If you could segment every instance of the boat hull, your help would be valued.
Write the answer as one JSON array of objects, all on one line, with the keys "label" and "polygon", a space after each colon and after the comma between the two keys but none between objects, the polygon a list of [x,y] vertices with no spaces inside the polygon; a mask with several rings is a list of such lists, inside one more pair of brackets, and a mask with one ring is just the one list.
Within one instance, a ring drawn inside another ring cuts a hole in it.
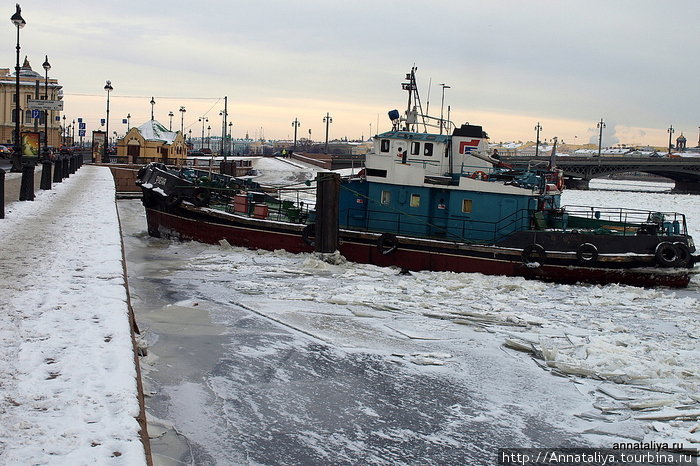
[{"label": "boat hull", "polygon": [[[691,270],[674,268],[668,269],[653,267],[653,257],[634,259],[611,258],[600,265],[587,267],[577,264],[575,254],[554,253],[541,263],[522,261],[522,248],[491,245],[472,245],[456,242],[404,237],[393,238],[397,247],[389,252],[380,246],[382,234],[372,232],[340,230],[339,252],[347,259],[353,262],[395,267],[415,271],[444,271],[513,276],[563,283],[583,283],[604,284],[615,283],[647,287],[661,286],[678,288],[687,286],[690,280]],[[144,198],[149,234],[215,244],[225,240],[232,245],[253,249],[282,250],[294,253],[313,252],[315,248],[304,234],[304,225],[251,218],[184,203],[176,207],[168,207],[159,201],[160,195],[144,188]]]}]

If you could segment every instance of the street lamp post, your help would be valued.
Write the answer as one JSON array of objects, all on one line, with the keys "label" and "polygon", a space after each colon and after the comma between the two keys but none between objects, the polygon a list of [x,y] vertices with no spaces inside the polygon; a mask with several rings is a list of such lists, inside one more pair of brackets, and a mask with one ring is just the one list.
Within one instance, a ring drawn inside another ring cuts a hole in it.
[{"label": "street lamp post", "polygon": [[323,122],[326,124],[325,143],[325,153],[328,154],[328,149],[329,129],[329,124],[332,123],[332,116],[331,118],[329,114],[327,111],[327,115],[323,118]]},{"label": "street lamp post", "polygon": [[444,100],[445,90],[446,88],[450,88],[450,86],[443,83],[439,84],[442,88],[441,106],[440,127],[440,133],[441,135],[443,130],[444,124],[443,114],[444,104]]},{"label": "street lamp post", "polygon": [[64,145],[66,144],[67,134],[66,117],[64,114],[62,118],[63,119],[62,134],[61,142],[63,146]]},{"label": "street lamp post", "polygon": [[210,143],[211,127],[209,124],[207,127],[207,148],[210,149]]},{"label": "street lamp post", "polygon": [[[49,101],[48,100],[48,71],[52,68],[48,60],[47,54],[45,57],[45,61],[42,65],[45,71],[45,100]],[[48,135],[48,129],[49,111],[44,109],[44,117],[45,121],[44,128],[44,151],[47,152],[46,148],[49,144]]]},{"label": "street lamp post", "polygon": [[75,126],[76,128],[75,122],[76,124],[75,120],[72,120],[72,125],[71,142],[71,146],[75,145]]},{"label": "street lamp post", "polygon": [[154,109],[155,101],[153,96],[150,102],[152,108],[151,109],[151,121],[155,120],[154,119]]},{"label": "street lamp post", "polygon": [[599,128],[599,136],[598,153],[598,157],[602,156],[601,155],[602,145],[602,134],[603,130],[606,126],[602,118],[601,118],[600,122],[597,123],[597,128]]},{"label": "street lamp post", "polygon": [[675,131],[672,125],[666,130],[669,134],[668,154],[670,158],[671,155],[672,149],[672,135]]},{"label": "street lamp post", "polygon": [[208,122],[208,118],[204,117],[202,117],[198,119],[200,120],[198,121],[202,122],[202,129],[200,145],[200,150],[204,148],[204,137],[205,123]]},{"label": "street lamp post", "polygon": [[235,146],[232,141],[232,129],[233,123],[229,121],[228,125],[228,129],[229,151],[229,155],[233,156],[235,151]]},{"label": "street lamp post", "polygon": [[181,133],[183,133],[183,138],[184,136],[184,114],[186,111],[185,107],[184,106],[180,106],[179,112],[181,113]]},{"label": "street lamp post", "polygon": [[294,140],[293,151],[296,151],[297,139],[297,130],[300,126],[300,121],[299,123],[298,118],[295,117],[295,119],[292,123],[292,125],[294,128]]},{"label": "street lamp post", "polygon": [[129,112],[127,115],[127,134],[130,130],[130,120],[131,116]]},{"label": "street lamp post", "polygon": [[537,157],[539,152],[540,136],[540,132],[542,129],[542,128],[539,122],[538,122],[534,129],[535,129],[536,133],[536,152],[535,156]]},{"label": "street lamp post", "polygon": [[171,110],[168,114],[169,118],[169,130],[172,131],[172,121],[174,114]]},{"label": "street lamp post", "polygon": [[16,77],[15,96],[15,143],[11,171],[16,172],[21,171],[22,160],[20,134],[20,119],[22,112],[20,105],[20,32],[18,31],[26,25],[26,21],[22,18],[20,5],[16,3],[16,13],[10,18],[12,23],[16,26],[17,30],[16,55],[16,62],[15,73]]},{"label": "street lamp post", "polygon": [[109,137],[109,103],[110,93],[113,89],[112,84],[111,86],[111,81],[107,80],[104,89],[107,93],[106,118],[106,127],[105,140],[103,146],[102,163],[108,163],[108,147],[107,149]]}]

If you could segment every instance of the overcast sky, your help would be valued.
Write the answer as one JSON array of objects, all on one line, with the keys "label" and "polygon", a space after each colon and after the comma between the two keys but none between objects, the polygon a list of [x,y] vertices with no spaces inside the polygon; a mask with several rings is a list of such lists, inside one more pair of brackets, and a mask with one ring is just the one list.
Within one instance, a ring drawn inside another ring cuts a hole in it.
[{"label": "overcast sky", "polygon": [[[234,137],[248,135],[276,139],[293,137],[292,120],[300,120],[299,136],[325,139],[324,115],[331,113],[330,137],[357,138],[391,128],[386,112],[395,108],[404,111],[407,99],[399,83],[414,64],[418,67],[418,83],[424,105],[430,100],[430,113],[440,116],[440,83],[446,83],[445,108],[455,123],[481,124],[494,141],[534,140],[537,121],[542,127],[541,139],[557,136],[570,144],[597,141],[596,121],[605,120],[604,146],[620,142],[666,146],[670,124],[675,130],[673,140],[683,131],[690,147],[697,145],[700,122],[700,35],[698,31],[700,0],[501,0],[389,1],[379,0],[213,1],[153,0],[104,2],[29,0],[20,2],[27,25],[21,32],[22,59],[27,54],[33,68],[43,74],[41,66],[46,53],[52,66],[49,77],[59,79],[64,89],[65,113],[69,121],[82,116],[90,131],[98,128],[106,106],[105,80],[110,79],[114,88],[110,98],[110,131],[126,132],[120,120],[130,113],[132,127],[150,119],[151,96],[155,97],[155,118],[168,127],[168,111],[174,112],[173,129],[180,129],[180,106],[185,105],[184,127],[196,137],[202,133],[199,117],[208,116],[213,135],[220,135],[223,97],[228,95],[228,110]],[[16,31],[10,20],[15,5],[7,4],[4,67],[14,68]]]}]

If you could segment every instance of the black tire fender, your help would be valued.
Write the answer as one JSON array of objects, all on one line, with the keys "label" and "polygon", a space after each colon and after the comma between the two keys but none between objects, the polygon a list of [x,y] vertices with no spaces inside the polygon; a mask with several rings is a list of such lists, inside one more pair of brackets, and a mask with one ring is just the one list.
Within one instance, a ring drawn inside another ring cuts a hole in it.
[{"label": "black tire fender", "polygon": [[168,207],[173,208],[179,206],[182,202],[182,197],[176,194],[172,193],[167,195],[164,202],[167,208]]},{"label": "black tire fender", "polygon": [[680,242],[676,242],[672,244],[677,248],[678,252],[678,259],[676,263],[676,267],[693,267],[694,263],[693,257],[689,247],[686,243]]},{"label": "black tire fender", "polygon": [[395,235],[388,233],[384,233],[378,238],[377,245],[378,249],[383,255],[387,255],[392,253],[396,251],[399,246],[399,242]]},{"label": "black tire fender", "polygon": [[302,240],[310,246],[315,246],[315,224],[309,224],[304,227],[302,231]]},{"label": "black tire fender", "polygon": [[194,189],[192,196],[192,202],[195,206],[199,207],[203,207],[208,205],[211,198],[211,193],[207,188],[198,187]]},{"label": "black tire fender", "polygon": [[590,243],[583,243],[578,246],[576,253],[576,256],[579,263],[583,265],[591,265],[595,264],[598,258],[598,249],[594,244]]},{"label": "black tire fender", "polygon": [[675,267],[680,257],[680,253],[678,248],[673,244],[669,242],[661,242],[656,246],[655,253],[655,257],[657,262],[659,266],[664,267]]},{"label": "black tire fender", "polygon": [[545,262],[547,256],[544,247],[536,243],[525,246],[521,254],[521,257],[524,264],[529,267],[533,265],[538,262],[541,263]]}]

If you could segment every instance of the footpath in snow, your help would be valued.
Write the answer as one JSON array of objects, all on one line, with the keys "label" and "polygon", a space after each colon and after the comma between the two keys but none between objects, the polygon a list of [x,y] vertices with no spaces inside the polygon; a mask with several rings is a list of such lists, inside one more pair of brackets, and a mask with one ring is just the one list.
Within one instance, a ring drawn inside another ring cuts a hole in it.
[{"label": "footpath in snow", "polygon": [[14,202],[5,206],[5,219],[0,220],[0,234],[3,240],[0,250],[0,272],[2,276],[0,324],[0,464],[146,464],[145,450],[140,438],[138,389],[122,257],[122,247],[113,178],[108,168],[86,165],[61,183],[55,183],[50,191],[38,191],[34,202]]}]

